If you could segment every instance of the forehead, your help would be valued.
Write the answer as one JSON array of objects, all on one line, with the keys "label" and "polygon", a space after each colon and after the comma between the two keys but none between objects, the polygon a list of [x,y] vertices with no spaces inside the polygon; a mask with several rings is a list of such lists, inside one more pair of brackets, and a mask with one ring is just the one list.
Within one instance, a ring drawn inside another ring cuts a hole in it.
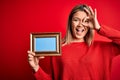
[{"label": "forehead", "polygon": [[87,15],[84,11],[78,11],[72,15],[74,16],[72,17],[76,17],[82,19],[88,16]]}]

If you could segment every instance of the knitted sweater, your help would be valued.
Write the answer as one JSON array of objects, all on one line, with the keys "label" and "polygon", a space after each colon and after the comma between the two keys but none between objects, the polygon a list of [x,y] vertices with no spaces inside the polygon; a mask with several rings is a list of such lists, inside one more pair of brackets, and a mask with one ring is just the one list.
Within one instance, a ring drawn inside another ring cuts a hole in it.
[{"label": "knitted sweater", "polygon": [[84,42],[74,42],[69,44],[62,47],[62,56],[52,57],[51,56],[51,68],[50,66],[51,72],[52,73],[48,74],[40,67],[38,71],[34,74],[37,80],[110,80],[111,65],[113,57],[119,54],[120,52],[120,31],[115,30],[106,26],[101,26],[101,28],[99,32],[97,33],[108,38],[112,40],[112,42],[107,42],[95,41],[89,46]]}]

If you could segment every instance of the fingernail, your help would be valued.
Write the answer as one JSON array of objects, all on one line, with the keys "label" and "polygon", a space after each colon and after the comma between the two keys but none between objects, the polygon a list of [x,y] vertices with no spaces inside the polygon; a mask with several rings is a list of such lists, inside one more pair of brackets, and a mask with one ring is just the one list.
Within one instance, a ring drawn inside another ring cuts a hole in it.
[{"label": "fingernail", "polygon": [[26,51],[29,53],[31,51]]}]

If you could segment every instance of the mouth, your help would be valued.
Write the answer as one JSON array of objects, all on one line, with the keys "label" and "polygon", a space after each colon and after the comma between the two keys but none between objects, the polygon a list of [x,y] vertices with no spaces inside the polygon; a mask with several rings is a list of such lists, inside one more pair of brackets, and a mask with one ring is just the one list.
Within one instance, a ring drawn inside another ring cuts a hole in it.
[{"label": "mouth", "polygon": [[79,33],[81,33],[85,31],[85,29],[81,28],[83,29],[76,28],[76,31]]},{"label": "mouth", "polygon": [[84,34],[86,30],[85,28],[76,28],[76,35],[79,35],[80,36]]}]

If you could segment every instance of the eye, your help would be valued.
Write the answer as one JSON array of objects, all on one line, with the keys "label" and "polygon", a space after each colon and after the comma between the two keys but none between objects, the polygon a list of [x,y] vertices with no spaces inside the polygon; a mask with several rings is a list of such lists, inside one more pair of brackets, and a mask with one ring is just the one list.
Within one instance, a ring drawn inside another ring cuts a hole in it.
[{"label": "eye", "polygon": [[76,22],[80,20],[77,18],[74,18],[71,20]]},{"label": "eye", "polygon": [[89,23],[90,21],[91,20],[87,19],[83,21],[86,23]]},{"label": "eye", "polygon": [[74,21],[78,21],[78,19],[74,19]]}]

